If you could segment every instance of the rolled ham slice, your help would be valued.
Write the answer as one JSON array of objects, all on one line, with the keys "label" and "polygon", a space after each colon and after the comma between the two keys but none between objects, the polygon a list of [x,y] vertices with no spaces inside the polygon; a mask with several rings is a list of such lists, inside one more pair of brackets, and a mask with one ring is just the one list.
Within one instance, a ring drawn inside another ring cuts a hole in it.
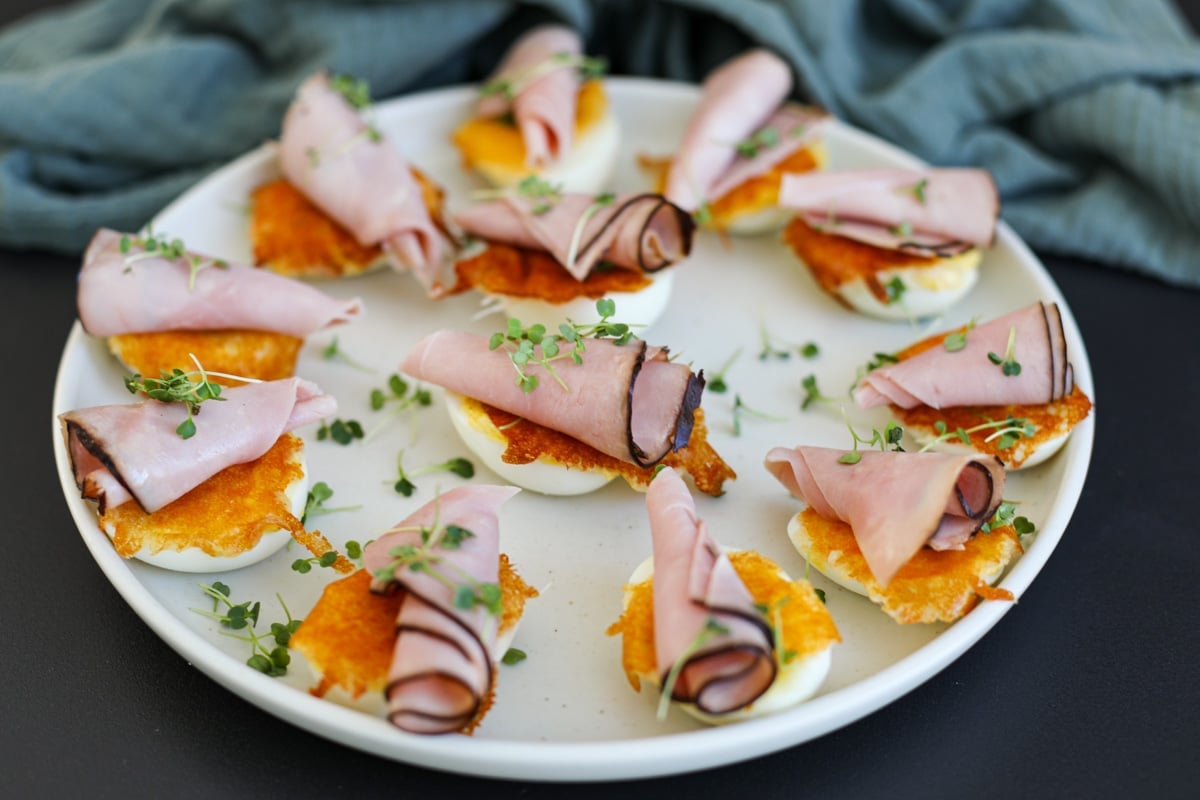
[{"label": "rolled ham slice", "polygon": [[[483,584],[499,585],[499,507],[520,490],[515,487],[484,486],[458,487],[431,501],[364,549],[364,567],[373,577],[372,590],[381,593],[399,590],[406,592],[396,620],[397,637],[386,692],[390,722],[405,730],[423,735],[459,731],[476,719],[489,696],[494,679],[500,616],[479,605],[464,610],[455,603],[455,591],[468,580]],[[401,546],[424,547],[421,529],[440,529],[452,524],[471,532],[457,547],[432,546],[429,553],[437,560],[428,570],[415,570],[397,562],[392,550]]]},{"label": "rolled ham slice", "polygon": [[410,269],[427,289],[438,285],[442,259],[442,242],[423,199],[421,190],[406,161],[387,138],[372,129],[339,92],[332,88],[327,75],[319,72],[303,82],[285,116],[279,148],[280,162],[285,177],[323,211],[346,227],[363,246],[382,245],[396,269]]},{"label": "rolled ham slice", "polygon": [[[582,281],[602,259],[618,267],[650,272],[664,268],[686,257],[691,249],[694,227],[691,216],[658,194],[619,195],[606,204],[599,204],[594,196],[583,194],[567,194],[551,204],[540,199],[514,196],[477,204],[454,215],[453,219],[465,232],[484,240],[548,252],[576,279]],[[573,262],[571,258],[571,244],[578,239]]]},{"label": "rolled ham slice", "polygon": [[433,383],[568,435],[612,457],[647,467],[688,443],[704,384],[703,374],[693,375],[686,365],[668,362],[666,349],[649,348],[643,340],[620,346],[604,339],[587,339],[582,365],[567,358],[554,362],[555,370],[569,389],[565,391],[542,367],[526,364],[527,374],[538,376],[540,386],[527,394],[514,381],[513,365],[505,349],[490,350],[488,338],[464,332],[440,331],[421,339],[404,358],[399,370],[417,379]]},{"label": "rolled ham slice", "polygon": [[187,417],[185,405],[148,400],[137,403],[100,406],[76,410],[59,415],[66,434],[75,480],[84,498],[98,501],[101,512],[133,499],[149,514],[163,507],[231,465],[252,461],[264,455],[283,434],[337,412],[336,400],[314,384],[297,377],[224,389],[221,400],[206,401],[195,416],[196,434],[185,440],[175,430]]},{"label": "rolled ham slice", "polygon": [[864,452],[858,464],[843,464],[837,460],[848,451],[804,446],[792,449],[777,447],[768,452],[764,466],[793,494],[823,518],[848,523],[874,578],[885,587],[896,573],[923,545],[938,549],[956,549],[992,517],[1000,504],[1006,476],[1002,463],[993,456],[934,453]]},{"label": "rolled ham slice", "polygon": [[202,266],[189,289],[191,266],[186,258],[168,259],[148,254],[134,243],[122,254],[121,242],[126,235],[131,244],[137,237],[102,228],[94,236],[84,256],[77,292],[78,315],[85,331],[94,336],[184,330],[250,329],[276,332],[302,338],[330,326],[351,321],[364,313],[361,299],[337,300],[306,284],[253,267],[224,262],[205,255],[191,254]]},{"label": "rolled ham slice", "polygon": [[783,60],[766,50],[754,49],[722,65],[708,76],[703,84],[700,102],[690,119],[680,148],[668,171],[665,194],[673,203],[690,212],[695,211],[706,199],[716,199],[711,190],[738,157],[736,145],[760,129],[780,105],[792,88],[791,70]]},{"label": "rolled ham slice", "polygon": [[[653,585],[655,648],[661,686],[665,686],[672,667],[682,659],[686,659],[672,688],[672,700],[695,704],[698,709],[710,714],[728,713],[748,706],[768,690],[776,676],[773,635],[729,559],[707,533],[705,523],[697,517],[694,502],[682,479],[670,468],[665,468],[652,480],[646,498],[653,541],[654,568]],[[695,648],[699,636],[704,644]]]},{"label": "rolled ham slice", "polygon": [[[527,166],[536,169],[558,160],[570,152],[576,119],[577,97],[581,82],[575,64],[565,60],[558,66],[552,60],[557,56],[577,57],[582,54],[582,42],[575,30],[559,25],[544,25],[531,30],[514,43],[489,81],[514,80],[523,84],[511,101],[503,92],[482,97],[476,110],[480,117],[493,117],[512,112],[525,144]],[[522,77],[538,75],[527,82]]]},{"label": "rolled ham slice", "polygon": [[[1042,404],[1060,400],[1074,390],[1073,369],[1068,359],[1061,315],[1057,304],[1036,303],[969,330],[964,349],[952,352],[941,346],[932,347],[910,358],[873,370],[865,375],[853,393],[856,402],[862,409],[891,404],[905,409],[922,405],[937,408],[977,405]],[[1014,357],[1021,366],[1020,374],[1011,377],[988,358],[989,351],[1002,357],[1006,352],[1010,331],[1015,328]]]},{"label": "rolled ham slice", "polygon": [[797,211],[807,222],[823,230],[882,248],[945,255],[957,253],[974,246],[987,246],[993,241],[1000,203],[995,183],[985,169],[917,169],[880,169],[808,172],[784,175],[780,188],[779,205]]}]

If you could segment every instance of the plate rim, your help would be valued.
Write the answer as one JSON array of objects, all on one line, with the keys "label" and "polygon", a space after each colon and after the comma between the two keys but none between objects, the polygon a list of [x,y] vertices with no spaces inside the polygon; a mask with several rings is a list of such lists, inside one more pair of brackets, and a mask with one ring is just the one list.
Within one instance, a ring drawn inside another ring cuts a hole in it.
[{"label": "plate rim", "polygon": [[[868,677],[780,713],[739,723],[650,737],[592,742],[556,742],[414,735],[398,730],[381,719],[365,718],[363,713],[310,695],[248,669],[181,624],[130,569],[95,523],[94,510],[77,495],[58,416],[66,407],[68,353],[86,346],[89,339],[76,319],[65,342],[56,373],[50,421],[59,480],[75,525],[99,568],[132,610],[171,648],[227,690],[284,721],[331,740],[385,758],[424,767],[474,776],[539,781],[597,782],[672,775],[739,762],[789,748],[858,721],[940,673],[996,625],[1013,603],[983,603],[915,651]],[[1094,445],[1096,408],[1074,432],[1060,458],[1070,459],[1038,534],[1039,559],[1026,554],[1005,573],[1001,584],[1019,600],[1057,548],[1083,491]],[[1026,266],[1043,296],[1058,302],[1064,315],[1077,381],[1097,403],[1090,361],[1074,315],[1043,263],[1002,219],[998,224],[996,242]],[[274,145],[268,141],[217,168],[154,215],[156,221],[237,171],[253,168],[272,157]],[[378,114],[418,113],[422,105],[456,104],[474,95],[474,86],[448,86],[390,99],[373,106]],[[831,123],[851,144],[895,163],[923,164],[918,158],[876,136],[835,118]],[[605,86],[615,93],[698,96],[698,85],[649,78],[609,77]]]}]

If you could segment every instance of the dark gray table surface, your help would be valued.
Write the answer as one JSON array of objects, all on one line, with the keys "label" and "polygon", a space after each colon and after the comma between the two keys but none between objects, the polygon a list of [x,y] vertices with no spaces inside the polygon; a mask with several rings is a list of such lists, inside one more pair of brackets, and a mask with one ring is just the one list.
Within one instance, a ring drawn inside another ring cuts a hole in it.
[{"label": "dark gray table surface", "polygon": [[[92,562],[68,514],[54,471],[49,413],[55,369],[74,315],[73,292],[78,259],[0,250],[0,295],[10,309],[0,320],[12,367],[3,401],[6,428],[3,485],[9,487],[6,541],[10,560],[0,595],[0,797],[249,796],[328,797],[350,796],[629,797],[737,792],[740,796],[935,797],[1179,797],[1200,795],[1200,626],[1193,606],[1200,569],[1197,524],[1190,516],[1200,470],[1197,406],[1200,399],[1200,294],[1096,265],[1042,255],[1082,328],[1096,378],[1097,434],[1090,474],[1069,529],[1047,565],[1021,600],[988,635],[948,668],[903,698],[859,722],[803,745],[734,766],[665,779],[568,787],[477,779],[434,772],[373,757],[314,736],[254,708],[186,664],[138,619]],[[35,5],[23,2],[0,11],[0,24]],[[1194,24],[1199,3],[1183,3]]]}]

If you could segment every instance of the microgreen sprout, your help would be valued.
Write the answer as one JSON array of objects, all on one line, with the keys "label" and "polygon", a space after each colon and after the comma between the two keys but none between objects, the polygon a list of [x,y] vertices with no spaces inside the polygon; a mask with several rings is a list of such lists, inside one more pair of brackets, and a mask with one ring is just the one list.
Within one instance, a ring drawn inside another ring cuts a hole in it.
[{"label": "microgreen sprout", "polygon": [[[361,79],[345,74],[334,74],[329,81],[330,87],[341,95],[351,107],[358,111],[363,111],[370,106],[371,100],[369,84],[365,79]],[[344,150],[360,141],[360,137],[365,135],[371,142],[378,142],[382,140],[382,135],[372,122],[368,121],[364,132],[354,137]],[[319,163],[319,153],[316,159],[310,153],[309,158],[311,164],[316,167]]]},{"label": "microgreen sprout", "polygon": [[729,629],[715,618],[710,616],[706,619],[705,624],[672,665],[662,685],[657,712],[657,718],[661,721],[666,719],[670,701],[676,684],[683,669],[694,655],[702,649],[710,640],[716,636],[729,633]]},{"label": "microgreen sprout", "polygon": [[1015,360],[1015,355],[1016,325],[1010,327],[1005,353],[1003,358],[993,352],[988,352],[987,357],[993,363],[1000,366],[1003,374],[1010,377],[1014,377],[1019,375],[1021,371],[1021,364]]},{"label": "microgreen sprout", "polygon": [[[119,251],[125,255],[126,273],[133,264],[144,259],[158,257],[173,261],[181,259],[185,260],[189,266],[188,291],[194,291],[197,273],[209,267],[225,270],[229,269],[229,263],[221,259],[207,259],[201,256],[188,253],[182,239],[168,239],[166,235],[155,234],[151,229],[147,229],[145,236],[140,237],[123,235],[119,242]],[[142,252],[131,253],[134,247],[141,248]]]},{"label": "microgreen sprout", "polygon": [[895,276],[883,286],[886,292],[886,304],[901,303],[903,297],[907,290],[907,286],[899,276]]},{"label": "microgreen sprout", "polygon": [[807,359],[812,359],[819,355],[820,349],[816,342],[810,341],[802,344],[798,344],[780,339],[771,333],[764,322],[760,322],[759,331],[762,348],[757,355],[758,360],[763,361],[773,358],[780,360],[789,360],[794,352]]},{"label": "microgreen sprout", "polygon": [[[378,387],[371,390],[368,400],[373,411],[383,410],[388,404],[396,404],[390,413],[368,432],[365,438],[370,439],[404,413],[415,407],[429,407],[432,403],[431,391],[420,384],[410,385],[399,375],[394,373],[388,377],[386,392]],[[415,439],[415,417],[413,417],[413,427],[411,439]]]},{"label": "microgreen sprout", "polygon": [[314,484],[307,494],[306,502],[301,521],[303,525],[309,518],[318,515],[346,511],[360,510],[361,505],[331,508],[324,507],[324,503],[333,496],[334,490],[326,483],[322,481]]},{"label": "microgreen sprout", "polygon": [[773,641],[778,665],[782,668],[790,664],[797,657],[798,651],[784,647],[784,630],[782,616],[782,608],[788,604],[793,598],[789,595],[785,595],[773,604],[755,603],[755,607],[771,624]]},{"label": "microgreen sprout", "polygon": [[600,321],[589,325],[580,325],[569,320],[559,325],[558,333],[548,334],[545,325],[538,324],[525,328],[516,318],[509,318],[504,331],[492,334],[489,341],[489,350],[505,348],[517,374],[516,384],[526,393],[533,391],[539,384],[538,376],[527,374],[526,367],[530,364],[540,365],[566,392],[569,388],[555,369],[552,362],[569,357],[575,364],[582,364],[586,338],[612,338],[617,345],[627,344],[634,336],[629,325],[609,321],[615,312],[615,301],[604,297],[595,304]]},{"label": "microgreen sprout", "polygon": [[750,136],[734,145],[739,156],[748,159],[753,158],[763,150],[777,144],[779,140],[779,132],[775,127],[768,125],[758,130]]},{"label": "microgreen sprout", "polygon": [[988,443],[997,440],[997,450],[1010,450],[1021,438],[1030,438],[1037,432],[1037,426],[1025,419],[1010,416],[1003,420],[991,420],[965,429],[961,427],[950,430],[945,422],[939,419],[934,425],[934,430],[938,435],[923,446],[919,452],[926,452],[942,442],[956,438],[967,446],[971,445],[970,435],[982,431],[992,431],[983,440]]},{"label": "microgreen sprout", "polygon": [[329,550],[319,557],[315,557],[296,559],[291,565],[291,569],[296,572],[303,574],[309,573],[314,565],[324,568],[333,567],[338,559],[338,553],[334,550]]},{"label": "microgreen sprout", "polygon": [[[227,585],[218,581],[210,585],[200,584],[200,589],[213,600],[212,611],[192,608],[193,612],[217,621],[225,628],[244,632],[248,635],[242,636],[223,631],[220,633],[251,644],[251,655],[245,664],[271,677],[285,676],[290,660],[289,645],[291,636],[300,626],[302,621],[292,617],[280,594],[275,595],[288,621],[271,623],[269,635],[261,636],[253,630],[259,619],[261,604],[255,600],[236,604],[231,599],[231,590]],[[267,646],[273,641],[275,647]]]},{"label": "microgreen sprout", "polygon": [[814,592],[818,598],[823,604],[827,604],[827,600],[826,593],[823,589],[812,587]]},{"label": "microgreen sprout", "polygon": [[733,432],[734,436],[740,436],[742,416],[747,415],[751,417],[767,421],[781,422],[786,420],[781,417],[769,415],[765,413],[754,409],[746,405],[738,394],[735,394],[735,398],[733,410]]},{"label": "microgreen sprout", "polygon": [[1019,536],[1029,535],[1036,531],[1036,526],[1026,517],[1016,515],[1016,503],[1005,501],[1000,504],[991,519],[982,525],[980,529],[981,533],[987,534],[994,530],[1011,524]]},{"label": "microgreen sprout", "polygon": [[183,402],[187,410],[187,418],[177,426],[176,432],[182,439],[190,439],[196,432],[194,416],[200,413],[201,404],[208,401],[225,401],[221,395],[221,385],[212,382],[209,377],[213,376],[249,382],[259,382],[252,379],[205,370],[194,354],[189,354],[197,370],[185,372],[177,368],[170,371],[162,370],[160,378],[144,378],[138,373],[123,377],[124,385],[130,393],[143,392],[148,398],[163,402]]},{"label": "microgreen sprout", "polygon": [[330,423],[322,422],[318,429],[316,437],[319,441],[329,439],[341,445],[349,445],[356,439],[364,439],[364,432],[360,422],[353,420],[343,420],[339,418]]},{"label": "microgreen sprout", "polygon": [[710,204],[706,201],[699,204],[696,210],[692,213],[692,218],[696,225],[702,226],[707,225],[712,222],[712,212]]},{"label": "microgreen sprout", "polygon": [[322,356],[325,361],[339,361],[361,371],[369,373],[374,373],[373,369],[352,358],[340,348],[338,337],[334,336],[330,343],[322,350]]},{"label": "microgreen sprout", "polygon": [[926,192],[928,185],[928,178],[922,178],[914,184],[910,186],[898,189],[897,193],[903,195],[911,195],[922,205],[926,205]]},{"label": "microgreen sprout", "polygon": [[706,383],[706,387],[710,392],[717,393],[723,393],[727,391],[728,386],[725,380],[725,376],[728,370],[742,353],[742,348],[738,348],[722,365],[719,369]]},{"label": "microgreen sprout", "polygon": [[888,231],[895,236],[905,238],[913,236],[913,228],[912,223],[906,220],[902,220],[902,221],[888,228]]},{"label": "microgreen sprout", "polygon": [[502,95],[511,101],[525,88],[537,79],[558,69],[573,68],[577,70],[581,79],[588,80],[602,77],[607,70],[607,61],[602,58],[585,56],[561,51],[523,69],[504,74],[482,84],[479,91],[482,96]]},{"label": "microgreen sprout", "polygon": [[480,190],[470,193],[473,200],[491,200],[509,197],[520,197],[541,202],[531,208],[531,213],[535,215],[541,215],[549,211],[561,200],[563,188],[561,184],[552,183],[536,175],[529,175],[517,183],[515,190],[510,188]]},{"label": "microgreen sprout", "polygon": [[509,648],[504,654],[501,660],[503,664],[511,666],[519,663],[523,661],[527,658],[527,654],[522,650],[515,648]]},{"label": "microgreen sprout", "polygon": [[872,435],[869,439],[861,437],[855,430],[847,418],[845,423],[852,436],[853,442],[852,451],[844,454],[838,459],[839,463],[850,465],[857,464],[861,459],[862,455],[859,451],[859,443],[871,447],[878,446],[881,452],[887,452],[889,449],[896,452],[904,452],[901,443],[903,435],[903,428],[893,421],[888,422],[882,433],[876,429],[872,429]]},{"label": "microgreen sprout", "polygon": [[837,402],[837,399],[825,396],[820,392],[815,374],[810,373],[801,379],[801,387],[804,392],[804,397],[801,403],[801,410],[807,410],[813,403],[820,402]]},{"label": "microgreen sprout", "polygon": [[406,544],[393,547],[388,554],[394,561],[376,572],[373,577],[385,581],[397,580],[395,573],[403,568],[413,572],[423,572],[454,591],[454,606],[465,611],[480,605],[493,615],[498,616],[502,610],[502,594],[498,583],[481,583],[464,571],[444,559],[437,551],[456,550],[475,535],[472,531],[454,524],[440,526],[436,517],[430,526],[394,528],[387,532],[419,531],[421,544]]},{"label": "microgreen sprout", "polygon": [[947,335],[944,340],[944,347],[947,352],[956,352],[965,348],[968,334],[976,325],[977,318],[972,318],[967,324],[963,330],[953,332]]},{"label": "microgreen sprout", "polygon": [[398,479],[394,482],[393,487],[396,492],[406,497],[411,497],[417,488],[411,479],[426,474],[443,471],[455,474],[465,479],[471,479],[474,475],[474,465],[469,460],[460,457],[452,458],[445,462],[429,465],[410,471],[406,471],[403,464],[405,450],[401,450],[398,455],[397,460]]},{"label": "microgreen sprout", "polygon": [[602,209],[613,204],[616,199],[616,195],[612,193],[604,193],[594,197],[593,203],[586,208],[576,223],[570,243],[565,265],[568,271],[573,271],[577,260],[578,252],[587,223],[592,217]]}]

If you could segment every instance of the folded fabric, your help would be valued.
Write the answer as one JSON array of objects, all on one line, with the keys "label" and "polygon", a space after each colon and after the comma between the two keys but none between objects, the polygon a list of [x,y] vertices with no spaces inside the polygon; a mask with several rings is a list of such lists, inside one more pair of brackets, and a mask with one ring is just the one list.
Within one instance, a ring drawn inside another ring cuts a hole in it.
[{"label": "folded fabric", "polygon": [[1166,0],[838,0],[765,2],[600,0],[358,2],[258,0],[98,0],[16,24],[0,34],[0,240],[0,244],[79,253],[96,227],[137,228],[178,193],[218,165],[276,135],[288,101],[303,78],[324,67],[365,77],[379,99],[423,88],[482,79],[521,30],[551,18],[582,30],[590,53],[608,56],[614,71],[696,81],[716,65],[755,44],[770,48],[793,65],[802,97],[941,166],[983,166],[993,173],[1003,198],[1003,217],[1037,249],[1139,269],[1178,284],[1200,287],[1200,150],[1193,145],[1200,126],[1200,45]]}]

